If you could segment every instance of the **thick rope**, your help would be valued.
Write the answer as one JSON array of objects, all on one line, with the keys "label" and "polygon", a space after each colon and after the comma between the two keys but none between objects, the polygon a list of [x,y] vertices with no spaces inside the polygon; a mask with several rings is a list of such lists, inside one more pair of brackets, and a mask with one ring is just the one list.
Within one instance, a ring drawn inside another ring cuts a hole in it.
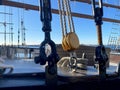
[{"label": "thick rope", "polygon": [[[6,47],[6,15],[5,13],[4,16],[4,44]],[[6,6],[4,6],[4,12],[6,13]]]},{"label": "thick rope", "polygon": [[72,27],[72,31],[75,32],[75,29],[72,16],[71,13],[70,1],[69,0],[65,0],[67,1],[68,11],[70,12],[68,12],[70,17],[71,27]]},{"label": "thick rope", "polygon": [[63,0],[62,1],[62,12],[63,18],[64,22],[63,20],[64,24],[63,23],[64,26],[64,30],[66,36],[67,34],[67,26],[66,22],[65,9]]},{"label": "thick rope", "polygon": [[11,14],[10,18],[11,26],[10,24],[11,36],[11,46],[13,46],[13,17],[12,12],[13,12],[12,8],[10,8],[10,12]]},{"label": "thick rope", "polygon": [[[64,36],[67,34],[67,30],[66,19],[66,14],[68,18],[68,24],[70,31],[71,32],[75,32],[74,24],[73,21],[71,13],[70,2],[69,0],[62,0],[62,7],[61,9],[61,4],[60,0],[58,0],[58,4],[60,17],[60,21],[62,30],[63,37]],[[65,9],[66,9],[66,10],[65,11]]]},{"label": "thick rope", "polygon": [[[71,52],[69,52],[70,54],[69,64],[70,68],[72,71],[76,71],[77,69],[77,58],[76,54],[73,49],[75,47],[68,44],[71,44],[70,41],[72,37],[71,37],[68,35],[70,35],[72,34],[71,33],[68,33],[67,35],[67,27],[66,23],[68,20],[68,26],[70,30],[70,32],[76,32],[75,31],[73,21],[71,14],[70,1],[64,0],[61,1],[63,2],[60,2],[60,0],[58,0],[59,11],[60,17],[60,21],[62,30],[63,38],[64,38],[62,43],[63,47],[63,49],[67,50],[71,50]],[[62,11],[61,8],[61,4],[62,3]],[[73,36],[74,35],[76,34],[74,34],[72,33]],[[65,39],[64,37],[65,35],[66,37]],[[69,38],[68,40],[68,36],[69,36]],[[67,39],[68,42],[66,42]],[[67,16],[67,21],[66,19]]]},{"label": "thick rope", "polygon": [[18,10],[18,46],[19,48],[20,40],[20,25],[19,20],[20,22],[20,16],[19,7]]},{"label": "thick rope", "polygon": [[71,33],[72,31],[71,22],[70,18],[69,11],[67,4],[67,2],[68,1],[64,0],[64,5],[66,8],[66,14],[68,18],[68,23],[70,31]]},{"label": "thick rope", "polygon": [[62,35],[65,36],[65,34],[63,24],[63,19],[61,6],[60,0],[58,0],[58,4],[60,17],[60,22],[62,30]]}]

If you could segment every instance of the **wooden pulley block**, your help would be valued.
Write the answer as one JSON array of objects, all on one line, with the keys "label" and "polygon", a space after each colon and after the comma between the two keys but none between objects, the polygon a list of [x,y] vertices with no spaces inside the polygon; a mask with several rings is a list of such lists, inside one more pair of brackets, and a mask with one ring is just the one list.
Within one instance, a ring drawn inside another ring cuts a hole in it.
[{"label": "wooden pulley block", "polygon": [[67,34],[66,41],[67,43],[70,48],[69,50],[74,50],[78,48],[79,48],[79,41],[78,37],[75,32],[70,32]]},{"label": "wooden pulley block", "polygon": [[66,40],[67,35],[65,35],[62,40],[62,46],[64,51],[68,51],[70,48],[67,43]]},{"label": "wooden pulley block", "polygon": [[64,38],[63,36],[62,43],[62,47],[64,51],[67,51],[64,44]]}]

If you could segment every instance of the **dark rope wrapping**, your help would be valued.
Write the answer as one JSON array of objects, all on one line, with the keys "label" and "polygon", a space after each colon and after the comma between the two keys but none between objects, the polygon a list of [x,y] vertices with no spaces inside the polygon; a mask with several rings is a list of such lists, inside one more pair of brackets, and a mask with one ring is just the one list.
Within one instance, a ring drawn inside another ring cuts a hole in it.
[{"label": "dark rope wrapping", "polygon": [[103,9],[103,5],[102,0],[99,0],[99,7],[97,7],[96,8],[95,3],[96,5],[95,0],[92,0],[93,8],[93,12],[94,18],[96,25],[97,30],[98,42],[99,45],[96,47],[95,52],[95,61],[98,62],[99,66],[99,71],[100,79],[103,80],[106,78],[106,63],[108,60],[108,56],[107,56],[105,48],[102,41],[102,26],[100,26],[104,23],[102,23]]},{"label": "dark rope wrapping", "polygon": [[[48,67],[50,72],[48,72],[52,74],[54,73],[53,69],[55,69],[54,67],[59,60],[59,57],[56,50],[56,46],[54,42],[52,41],[50,37],[51,25],[52,18],[51,9],[51,5],[50,0],[40,0],[41,15],[40,13],[41,16],[40,17],[43,25],[42,30],[43,30],[45,34],[45,38],[43,42],[41,43],[40,48],[40,52],[38,57],[35,57],[35,63],[40,63],[40,65],[45,65],[46,63],[47,61],[48,63]],[[51,52],[50,55],[46,55],[46,51],[45,53],[46,48],[45,47],[47,43],[49,45],[51,49],[50,52]]]},{"label": "dark rope wrapping", "polygon": [[50,0],[40,0],[41,14],[41,20],[43,24],[43,28],[42,29],[45,33],[46,30],[50,32],[51,30],[51,23],[52,19],[51,6]]}]

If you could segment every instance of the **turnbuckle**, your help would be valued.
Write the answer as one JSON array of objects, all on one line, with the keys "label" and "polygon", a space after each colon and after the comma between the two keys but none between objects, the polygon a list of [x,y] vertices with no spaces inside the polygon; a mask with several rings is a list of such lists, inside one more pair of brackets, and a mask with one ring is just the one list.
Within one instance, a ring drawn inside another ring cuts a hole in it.
[{"label": "turnbuckle", "polygon": [[96,5],[95,0],[92,0],[92,4],[93,14],[96,24],[97,25],[101,25],[102,23],[103,10],[103,4],[102,0],[99,0],[99,7],[96,7]]},{"label": "turnbuckle", "polygon": [[48,31],[50,32],[51,30],[51,25],[52,17],[51,8],[51,4],[50,0],[40,0],[40,5],[41,11],[40,16],[41,14],[40,18],[43,24],[42,30],[45,32]]},{"label": "turnbuckle", "polygon": [[55,67],[57,62],[58,62],[59,58],[59,57],[56,50],[56,46],[54,42],[52,41],[50,37],[51,27],[52,16],[51,11],[51,4],[50,0],[40,0],[41,12],[41,21],[43,24],[42,30],[43,30],[45,34],[45,38],[43,42],[41,43],[39,52],[39,56],[37,57],[35,57],[35,63],[40,63],[40,65],[45,65],[47,61],[48,63],[48,71],[50,74],[54,74],[54,70],[52,68],[56,69],[53,67]]}]

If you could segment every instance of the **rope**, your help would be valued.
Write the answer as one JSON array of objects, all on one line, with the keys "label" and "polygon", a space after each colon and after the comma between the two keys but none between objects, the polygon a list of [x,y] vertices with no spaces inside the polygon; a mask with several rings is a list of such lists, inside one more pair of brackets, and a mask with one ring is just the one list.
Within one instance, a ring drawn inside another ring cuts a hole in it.
[{"label": "rope", "polygon": [[[5,13],[4,16],[4,44],[6,47],[6,15]],[[4,6],[4,12],[6,13],[6,6]]]},{"label": "rope", "polygon": [[67,27],[66,22],[65,9],[63,0],[62,1],[62,13],[64,22],[63,26],[64,24],[64,30],[66,36],[67,33]]},{"label": "rope", "polygon": [[[67,33],[67,27],[66,22],[65,9],[63,0],[61,1],[63,2],[60,2],[60,0],[58,0],[58,4],[60,17],[60,25],[61,23],[63,38]],[[62,3],[62,7],[61,9],[61,4]]]},{"label": "rope", "polygon": [[71,33],[72,31],[71,22],[70,18],[69,11],[67,4],[67,2],[68,1],[64,0],[64,5],[66,8],[66,14],[68,18],[68,23],[70,31]]},{"label": "rope", "polygon": [[9,19],[10,24],[9,27],[9,33],[10,31],[9,38],[9,42],[12,47],[13,45],[13,31],[12,18],[12,9],[13,8],[9,7],[9,14],[10,12]]},{"label": "rope", "polygon": [[69,0],[66,0],[67,2],[68,9],[70,18],[72,29],[73,32],[75,32],[74,24],[73,21],[71,13],[70,2]]},{"label": "rope", "polygon": [[[62,31],[63,37],[62,45],[64,50],[67,51],[72,51],[78,48],[79,44],[78,46],[79,42],[77,35],[76,36],[75,31],[73,21],[71,14],[70,1],[64,0],[61,1],[63,2],[60,2],[60,0],[58,0],[59,11],[61,24]],[[69,31],[68,33],[67,31],[67,27],[66,23],[68,20],[68,26],[70,30]],[[62,3],[62,11],[61,8],[61,4]],[[68,18],[66,22],[66,16]],[[73,41],[73,37],[75,41],[74,43]]]},{"label": "rope", "polygon": [[[9,37],[9,45],[11,45],[11,40],[10,42],[11,34],[10,36],[11,32],[11,28],[10,30],[11,26],[10,24],[9,27],[9,34],[10,32]],[[9,23],[11,23],[11,16],[9,15]],[[11,12],[10,7],[9,8],[9,14]]]},{"label": "rope", "polygon": [[40,0],[38,0],[39,6],[38,4],[39,8],[39,14],[41,14],[40,12],[41,10],[40,5],[40,3],[41,5]]},{"label": "rope", "polygon": [[23,9],[21,9],[21,17],[24,21],[24,8],[25,10],[24,0],[22,0],[23,4]]},{"label": "rope", "polygon": [[[19,20],[20,22],[20,18],[19,7],[18,10],[18,46],[19,48],[20,38],[20,25]],[[18,1],[19,1],[20,0],[18,0]]]},{"label": "rope", "polygon": [[[24,39],[23,41],[24,35],[23,36],[24,33],[23,26],[24,20],[23,22],[24,16],[24,11],[25,10],[21,9],[21,42],[23,46],[24,44]],[[22,1],[23,3],[25,2],[23,1]],[[24,8],[24,5],[23,6]]]},{"label": "rope", "polygon": [[62,30],[62,35],[65,36],[65,34],[63,24],[63,20],[62,11],[61,7],[60,0],[58,0],[58,4],[60,17],[60,22]]},{"label": "rope", "polygon": [[51,7],[51,6],[50,2],[51,4],[50,0],[44,1],[46,0],[40,0],[40,3],[39,8],[40,6],[39,10],[41,7],[41,21],[46,20],[52,21]]},{"label": "rope", "polygon": [[[18,10],[18,16],[19,20],[18,18],[18,24],[20,20],[20,25],[17,26],[19,27],[18,31],[19,29],[18,34],[18,39],[20,39],[20,35],[21,35],[21,41],[22,45],[25,45],[26,40],[25,42],[26,39],[24,38],[26,38],[25,35],[25,32],[26,28],[25,30],[24,19],[24,9],[22,9],[20,11],[21,12],[19,16],[19,9]],[[24,5],[24,1],[25,0],[22,0],[23,3]],[[25,8],[25,5],[22,6],[24,7],[22,8]],[[18,40],[18,44],[20,41],[20,40]],[[20,32],[21,32],[22,33],[20,33]]]},{"label": "rope", "polygon": [[[70,32],[75,32],[74,24],[73,21],[71,13],[70,2],[69,0],[62,0],[62,1],[61,3],[60,0],[58,0],[58,4],[60,17],[60,20],[62,31],[63,36],[67,35],[67,27],[66,23],[67,19],[66,21],[66,16],[64,15],[67,15],[68,21],[68,26],[70,30]],[[60,4],[62,3],[62,5]],[[60,7],[62,6],[62,8]],[[65,12],[65,10],[66,10],[66,11]]]}]

